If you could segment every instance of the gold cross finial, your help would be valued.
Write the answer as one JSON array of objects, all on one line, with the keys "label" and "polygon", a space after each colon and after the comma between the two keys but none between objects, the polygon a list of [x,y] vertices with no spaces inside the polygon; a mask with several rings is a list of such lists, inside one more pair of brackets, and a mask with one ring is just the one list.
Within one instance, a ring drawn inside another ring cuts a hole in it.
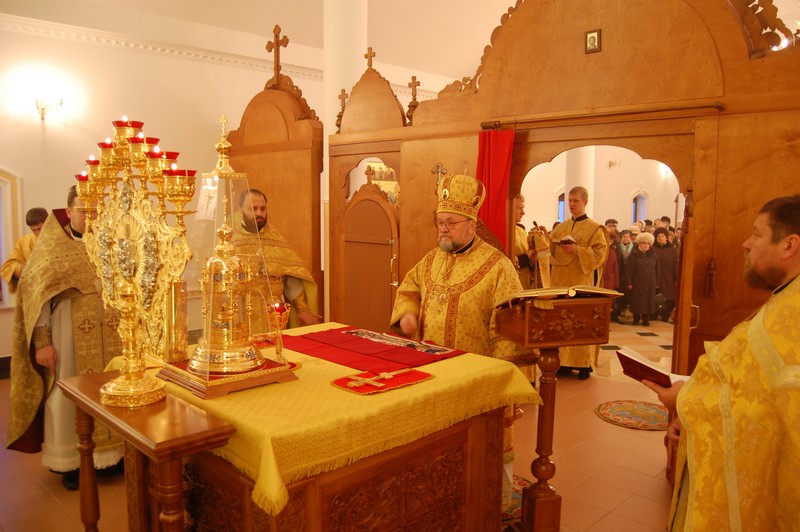
[{"label": "gold cross finial", "polygon": [[219,121],[219,122],[221,126],[221,133],[224,138],[226,135],[226,127],[228,120],[226,116],[222,115]]},{"label": "gold cross finial", "polygon": [[368,52],[363,56],[367,59],[368,63],[368,67],[372,68],[372,59],[377,55],[373,51],[372,47],[368,47]]},{"label": "gold cross finial", "polygon": [[280,60],[280,47],[287,47],[289,40],[287,36],[280,37],[281,29],[279,25],[275,25],[273,32],[275,40],[273,41],[268,41],[266,48],[267,52],[274,52],[274,67],[275,79],[277,80],[281,69]]},{"label": "gold cross finial", "polygon": [[346,98],[347,100],[348,95],[345,90],[346,89],[341,89],[340,93],[338,97],[340,99],[341,103],[341,109],[344,110],[345,106]]},{"label": "gold cross finial", "polygon": [[418,82],[416,76],[412,76],[411,81],[408,85],[409,88],[411,88],[412,94],[412,100],[416,100],[417,93],[416,89],[419,85],[420,87],[420,82]]}]

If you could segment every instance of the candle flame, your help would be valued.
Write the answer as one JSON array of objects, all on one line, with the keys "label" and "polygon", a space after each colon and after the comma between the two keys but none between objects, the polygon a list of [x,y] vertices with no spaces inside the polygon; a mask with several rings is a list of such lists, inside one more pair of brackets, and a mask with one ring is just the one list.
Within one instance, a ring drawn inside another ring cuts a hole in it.
[{"label": "candle flame", "polygon": [[95,157],[92,153],[89,157],[89,160],[93,161],[94,159],[95,161]]},{"label": "candle flame", "polygon": [[106,137],[105,142],[105,143],[109,144],[107,143],[111,143],[111,139],[108,137]]},{"label": "candle flame", "polygon": [[128,118],[127,115],[122,115],[121,120],[125,122],[128,122]]},{"label": "candle flame", "polygon": [[138,138],[143,139],[144,137],[144,133],[140,131],[137,135]]},{"label": "candle flame", "polygon": [[176,170],[178,168],[176,163],[172,163],[170,166],[171,170]]}]

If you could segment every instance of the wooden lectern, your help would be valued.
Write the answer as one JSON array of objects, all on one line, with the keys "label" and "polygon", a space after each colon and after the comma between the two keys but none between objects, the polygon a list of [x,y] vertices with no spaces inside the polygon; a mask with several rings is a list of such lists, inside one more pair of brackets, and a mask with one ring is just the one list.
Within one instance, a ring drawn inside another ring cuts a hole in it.
[{"label": "wooden lectern", "polygon": [[555,287],[546,289],[523,291],[508,302],[501,304],[496,314],[496,326],[497,332],[524,347],[539,349],[538,365],[541,371],[539,392],[544,404],[539,408],[536,452],[538,456],[531,464],[531,472],[538,482],[524,489],[521,520],[516,529],[524,531],[558,531],[560,527],[561,499],[549,482],[555,474],[555,465],[550,459],[552,451],[556,385],[555,374],[560,367],[559,348],[569,346],[603,344],[608,342],[611,305],[613,298],[623,295],[615,291],[590,287]]}]

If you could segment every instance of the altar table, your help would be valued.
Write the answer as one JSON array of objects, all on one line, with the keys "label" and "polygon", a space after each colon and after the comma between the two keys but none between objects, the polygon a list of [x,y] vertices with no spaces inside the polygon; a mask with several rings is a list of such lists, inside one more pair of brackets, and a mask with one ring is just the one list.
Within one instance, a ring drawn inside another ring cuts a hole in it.
[{"label": "altar table", "polygon": [[[367,524],[385,523],[403,529],[427,529],[435,524],[475,531],[499,528],[502,467],[503,406],[538,403],[538,395],[519,369],[509,362],[469,353],[417,368],[434,376],[423,382],[381,393],[360,395],[332,386],[332,381],[361,371],[285,349],[286,360],[299,364],[296,381],[261,386],[212,399],[202,399],[175,384],[167,382],[168,399],[196,405],[197,409],[236,428],[225,445],[187,458],[185,471],[187,524],[201,530],[226,529],[314,530],[355,529]],[[328,323],[286,331],[290,335],[344,326]]]}]

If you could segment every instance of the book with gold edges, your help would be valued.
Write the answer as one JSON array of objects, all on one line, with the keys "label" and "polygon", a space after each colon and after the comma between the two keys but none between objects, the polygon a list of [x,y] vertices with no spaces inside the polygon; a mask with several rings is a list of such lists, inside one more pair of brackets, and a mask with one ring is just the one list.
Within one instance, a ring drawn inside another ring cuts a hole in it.
[{"label": "book with gold edges", "polygon": [[672,387],[672,380],[670,374],[665,372],[644,357],[638,353],[622,348],[616,352],[624,374],[638,381],[647,380],[666,388]]}]

